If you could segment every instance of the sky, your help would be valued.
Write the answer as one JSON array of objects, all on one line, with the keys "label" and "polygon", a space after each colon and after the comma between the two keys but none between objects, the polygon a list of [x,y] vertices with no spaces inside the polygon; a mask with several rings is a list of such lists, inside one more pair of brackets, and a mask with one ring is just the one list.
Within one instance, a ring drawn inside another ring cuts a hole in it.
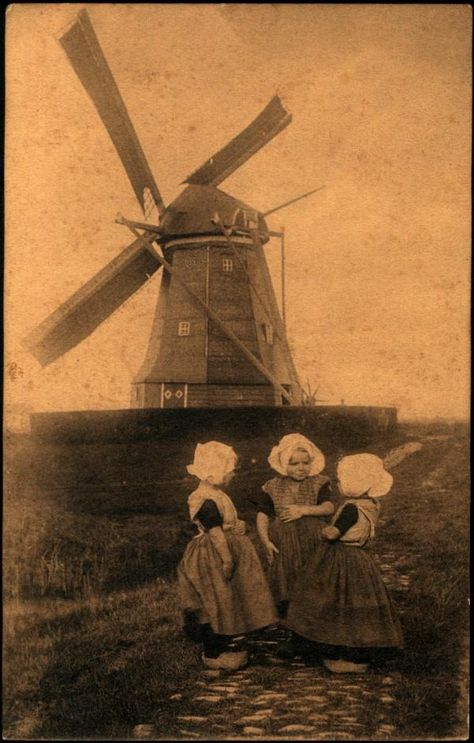
[{"label": "sky", "polygon": [[[57,38],[82,7],[86,6],[166,205],[180,193],[183,179],[242,130],[278,92],[294,121],[219,187],[263,212],[322,184],[325,189],[269,217],[269,227],[286,231],[286,310],[289,341],[302,383],[309,383],[328,404],[395,405],[401,418],[444,417],[468,417],[469,367],[471,96],[471,7],[461,4],[124,4],[11,4],[7,16],[6,55],[6,151],[5,412],[129,408],[131,382],[145,355],[161,278],[159,273],[80,345],[44,369],[21,345],[22,338],[130,242],[128,230],[114,222],[118,211],[131,219],[142,219],[131,186],[96,111],[74,73]],[[273,241],[265,248],[278,297],[280,293],[279,244]]]}]

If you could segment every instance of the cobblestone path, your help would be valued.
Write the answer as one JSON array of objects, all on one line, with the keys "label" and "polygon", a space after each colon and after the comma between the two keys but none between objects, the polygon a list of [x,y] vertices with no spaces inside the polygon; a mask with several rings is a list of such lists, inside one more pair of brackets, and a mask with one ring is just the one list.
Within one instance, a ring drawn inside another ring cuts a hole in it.
[{"label": "cobblestone path", "polygon": [[[403,681],[398,670],[399,664],[395,661],[363,674],[333,675],[315,660],[313,665],[299,657],[290,662],[278,659],[275,653],[284,631],[273,627],[251,641],[251,654],[249,666],[234,674],[202,669],[193,688],[171,696],[169,702],[175,705],[172,739],[249,740],[257,739],[348,740],[400,740],[401,730],[397,728],[397,720],[403,720],[403,711],[398,708],[398,689],[403,688]],[[381,543],[371,552],[382,573],[384,581],[401,616],[409,607],[409,593],[420,556],[416,548],[404,546],[394,540],[390,545]],[[446,491],[449,462],[441,450],[438,458],[426,460],[430,471],[423,470],[410,484],[410,493],[426,500],[432,492]],[[467,688],[468,668],[468,648],[466,643],[465,661],[460,671],[460,684]],[[467,699],[465,691],[459,701],[459,717],[463,724],[467,714]],[[448,440],[451,436],[422,436],[423,444]],[[383,528],[386,518],[383,513],[378,524]],[[155,740],[160,731],[155,729]],[[455,442],[454,447],[463,445]]]},{"label": "cobblestone path", "polygon": [[[363,674],[333,675],[317,662],[310,666],[299,657],[291,661],[277,659],[275,651],[282,637],[282,630],[275,628],[265,632],[251,642],[249,666],[233,674],[203,669],[193,691],[172,696],[177,706],[174,733],[177,739],[249,739],[253,738],[339,740],[397,740],[394,690],[399,680],[396,661]],[[382,548],[380,553],[372,553],[382,573],[384,581],[401,615],[405,604],[404,595],[409,589],[419,555],[414,552],[398,551],[395,545],[392,549]],[[419,488],[439,487],[440,466],[438,464]],[[378,523],[383,527],[384,519],[383,514]]]},{"label": "cobblestone path", "polygon": [[[175,738],[229,739],[274,738],[279,739],[298,738],[344,740],[364,739],[393,740],[396,730],[391,718],[391,710],[395,701],[392,690],[397,680],[397,673],[388,669],[370,670],[364,674],[333,675],[320,664],[308,665],[299,658],[290,661],[277,659],[275,651],[283,631],[273,627],[252,640],[250,649],[251,661],[248,667],[230,675],[222,671],[202,670],[194,690],[186,694],[176,694],[172,697],[177,706]],[[388,552],[376,558],[388,589],[403,593],[410,587],[410,568],[414,556],[397,557],[393,552]]]}]

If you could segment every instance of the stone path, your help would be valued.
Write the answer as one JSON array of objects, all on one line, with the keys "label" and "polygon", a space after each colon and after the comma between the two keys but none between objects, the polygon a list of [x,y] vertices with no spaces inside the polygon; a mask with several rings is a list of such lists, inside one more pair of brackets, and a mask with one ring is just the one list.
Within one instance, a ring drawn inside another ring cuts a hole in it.
[{"label": "stone path", "polygon": [[[398,671],[389,671],[390,663],[382,670],[371,670],[364,674],[333,675],[318,663],[310,665],[297,658],[290,662],[277,659],[275,651],[282,638],[282,629],[272,628],[250,642],[250,663],[247,668],[230,675],[222,671],[202,670],[194,691],[186,694],[176,694],[170,699],[176,702],[176,726],[174,732],[176,738],[199,739],[249,739],[253,738],[339,740],[395,740],[397,731],[393,719],[392,710],[397,704],[392,692],[398,680]],[[382,573],[385,584],[396,600],[398,612],[403,613],[403,594],[409,590],[418,555],[413,553],[397,554],[395,550],[386,549],[380,554],[372,553]]]},{"label": "stone path", "polygon": [[274,657],[274,640],[260,640],[250,666],[226,678],[218,672],[202,671],[196,692],[186,705],[184,698],[179,705],[186,708],[192,701],[194,710],[199,704],[199,714],[182,714],[177,716],[177,736],[216,738],[261,737],[285,738],[351,739],[363,737],[375,739],[390,739],[395,730],[390,721],[390,708],[395,700],[390,692],[395,679],[392,675],[370,674],[335,677],[319,666],[308,667],[301,661],[280,661]]},{"label": "stone path", "polygon": [[[393,740],[396,730],[392,720],[391,710],[396,701],[391,692],[397,680],[397,672],[372,670],[365,674],[334,675],[318,664],[308,665],[299,658],[289,661],[277,659],[275,652],[283,631],[273,627],[252,640],[250,644],[251,661],[248,667],[230,675],[222,671],[202,670],[194,690],[186,694],[176,694],[170,699],[177,703],[175,738],[230,739],[274,738],[278,739],[305,738],[323,740],[351,740],[358,739]],[[388,588],[403,592],[410,587],[410,565],[415,557],[398,557],[391,551],[376,558]]]},{"label": "stone path", "polygon": [[[175,705],[175,726],[172,732],[175,739],[241,739],[378,740],[397,740],[396,719],[400,717],[394,692],[400,680],[395,664],[363,674],[333,675],[319,664],[310,665],[297,658],[292,661],[279,660],[275,653],[282,631],[275,627],[252,640],[250,666],[234,674],[228,675],[221,671],[202,670],[193,690],[170,697],[170,703]],[[406,594],[409,590],[419,554],[415,552],[399,551],[396,544],[389,547],[380,546],[380,554],[372,553],[382,573],[386,586],[395,600],[398,611],[403,614]],[[442,488],[445,464],[442,458],[417,487],[426,494]],[[436,441],[446,438],[431,436]],[[468,669],[463,672],[467,679]],[[383,526],[383,515],[379,523]]]}]

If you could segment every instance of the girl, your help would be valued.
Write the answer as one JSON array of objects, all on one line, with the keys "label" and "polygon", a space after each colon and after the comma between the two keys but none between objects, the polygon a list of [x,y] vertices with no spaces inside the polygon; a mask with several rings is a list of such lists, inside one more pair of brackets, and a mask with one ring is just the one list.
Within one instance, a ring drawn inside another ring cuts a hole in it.
[{"label": "girl", "polygon": [[237,458],[232,448],[222,443],[212,441],[196,446],[193,464],[187,467],[187,471],[199,478],[200,485],[188,498],[190,518],[197,525],[198,533],[187,546],[178,568],[178,583],[181,603],[185,616],[185,630],[189,636],[204,642],[203,662],[207,667],[234,670],[246,664],[248,659],[243,634],[275,623],[276,615],[271,595],[259,559],[251,542],[245,534],[245,522],[241,521],[231,500],[219,487],[228,485],[233,476]]},{"label": "girl", "polygon": [[318,518],[334,514],[334,506],[330,500],[332,496],[328,478],[319,474],[325,466],[325,457],[314,444],[301,434],[293,433],[283,437],[277,446],[272,448],[268,461],[279,476],[263,484],[264,495],[257,501],[257,531],[264,547],[267,559],[270,584],[281,617],[285,616],[288,603],[289,591],[299,574],[309,555],[320,541],[323,524]]},{"label": "girl", "polygon": [[373,537],[380,510],[379,499],[390,491],[394,479],[384,468],[383,461],[373,454],[359,454],[344,457],[338,464],[337,473],[340,490],[347,500],[336,512],[332,525],[325,527],[322,532],[323,541],[317,548],[293,591],[288,612],[287,625],[297,634],[316,643],[325,665],[331,672],[362,672],[367,670],[369,661],[402,647],[402,636],[398,619],[378,569],[372,557],[364,548]]}]

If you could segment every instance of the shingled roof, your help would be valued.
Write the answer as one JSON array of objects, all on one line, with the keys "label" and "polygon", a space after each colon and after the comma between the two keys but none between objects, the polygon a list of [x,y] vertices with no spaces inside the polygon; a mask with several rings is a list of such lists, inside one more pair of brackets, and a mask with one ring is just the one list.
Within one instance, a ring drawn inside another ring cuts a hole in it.
[{"label": "shingled roof", "polygon": [[261,234],[260,238],[264,243],[268,240],[266,223],[262,215],[252,207],[213,186],[189,185],[166,210],[160,222],[160,226],[164,233],[159,242],[166,243],[172,237],[199,235],[222,235],[222,229],[212,221],[217,211],[224,225],[236,224],[241,227],[245,227],[243,212],[258,221],[258,229]]}]

